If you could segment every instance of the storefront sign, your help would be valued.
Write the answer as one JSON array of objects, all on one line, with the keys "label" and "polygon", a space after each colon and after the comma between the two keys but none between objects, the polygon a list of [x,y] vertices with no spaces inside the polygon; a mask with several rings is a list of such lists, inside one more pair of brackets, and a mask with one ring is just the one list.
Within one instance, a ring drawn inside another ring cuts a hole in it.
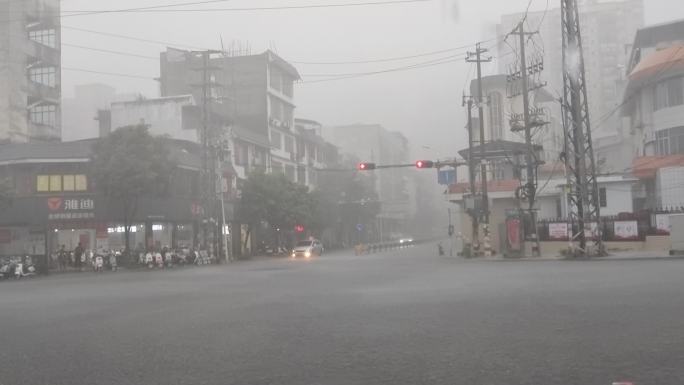
[{"label": "storefront sign", "polygon": [[616,240],[638,240],[638,228],[637,221],[615,221],[614,224],[614,232]]},{"label": "storefront sign", "polygon": [[568,223],[548,223],[548,229],[549,239],[555,241],[568,240]]},{"label": "storefront sign", "polygon": [[90,198],[72,198],[52,197],[47,199],[48,212],[48,220],[90,219],[95,218],[94,208],[95,210],[94,200]]},{"label": "storefront sign", "polygon": [[663,235],[669,235],[671,230],[670,226],[669,215],[670,214],[655,214],[655,222],[657,233]]}]

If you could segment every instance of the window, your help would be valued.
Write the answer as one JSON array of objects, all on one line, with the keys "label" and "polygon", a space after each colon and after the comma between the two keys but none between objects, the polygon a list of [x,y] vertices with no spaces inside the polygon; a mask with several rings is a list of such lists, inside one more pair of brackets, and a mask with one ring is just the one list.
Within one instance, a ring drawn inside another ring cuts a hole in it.
[{"label": "window", "polygon": [[55,29],[46,29],[40,30],[29,31],[29,39],[36,42],[46,46],[54,48],[56,47],[55,34]]},{"label": "window", "polygon": [[599,199],[600,207],[607,207],[607,192],[605,187],[601,187],[600,189],[599,187]]},{"label": "window", "polygon": [[283,121],[283,109],[284,107],[282,102],[278,99],[274,97],[271,97],[271,108],[270,115],[272,118],[277,119],[281,121]]},{"label": "window", "polygon": [[288,96],[291,97],[293,96],[293,82],[291,78],[284,77],[282,80],[283,80],[283,93]]},{"label": "window", "polygon": [[503,120],[502,97],[499,92],[494,92],[489,94],[489,100],[490,104],[489,106],[491,137],[492,140],[503,139]]},{"label": "window", "polygon": [[657,110],[665,108],[672,107],[684,104],[684,77],[677,77],[675,78],[671,78],[656,84],[654,91],[654,110]]},{"label": "window", "polygon": [[50,175],[49,183],[50,185],[50,190],[51,192],[56,191],[62,191],[62,176],[60,175]]},{"label": "window", "polygon": [[55,126],[56,116],[56,105],[40,105],[30,109],[29,116],[30,114],[30,121],[34,123],[39,124],[51,126]]},{"label": "window", "polygon": [[37,67],[29,69],[29,79],[33,82],[45,85],[51,87],[55,87],[55,83],[56,75],[55,77],[56,70],[54,66],[46,66],[44,67]]},{"label": "window", "polygon": [[73,175],[64,175],[63,178],[63,191],[75,191],[75,176]]},{"label": "window", "polygon": [[75,190],[78,191],[86,191],[87,189],[87,179],[86,175],[75,175]]},{"label": "window", "polygon": [[59,192],[63,191],[67,192],[80,191],[87,191],[87,179],[86,175],[81,174],[79,175],[36,175],[36,192]]},{"label": "window", "polygon": [[282,118],[283,122],[285,122],[291,124],[293,120],[293,117],[294,111],[293,107],[288,105],[284,105],[283,108],[283,114]]},{"label": "window", "polygon": [[680,105],[684,104],[684,87],[683,82],[684,78],[675,78],[667,80],[668,98],[668,106],[671,107]]},{"label": "window", "polygon": [[285,151],[290,153],[294,153],[294,141],[292,137],[290,136],[285,136]]},{"label": "window", "polygon": [[277,149],[281,149],[282,147],[282,142],[281,135],[280,133],[273,130],[271,130],[271,146]]},{"label": "window", "polygon": [[47,175],[39,175],[37,176],[36,191],[39,192],[48,192],[49,190],[49,176]]},{"label": "window", "polygon": [[656,155],[663,155],[684,154],[684,126],[681,126],[657,131],[655,135],[656,139]]}]

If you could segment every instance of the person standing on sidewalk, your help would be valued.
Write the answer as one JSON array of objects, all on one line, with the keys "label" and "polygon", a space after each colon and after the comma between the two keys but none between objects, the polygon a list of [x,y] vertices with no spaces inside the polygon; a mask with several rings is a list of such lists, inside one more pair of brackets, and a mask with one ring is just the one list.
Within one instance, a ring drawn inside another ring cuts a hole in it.
[{"label": "person standing on sidewalk", "polygon": [[81,270],[82,263],[81,259],[84,253],[84,250],[81,243],[79,242],[77,247],[76,247],[74,251],[75,262],[75,266],[80,272]]},{"label": "person standing on sidewalk", "polygon": [[64,244],[62,244],[58,252],[58,260],[59,270],[64,272],[67,268],[68,261],[69,257]]}]

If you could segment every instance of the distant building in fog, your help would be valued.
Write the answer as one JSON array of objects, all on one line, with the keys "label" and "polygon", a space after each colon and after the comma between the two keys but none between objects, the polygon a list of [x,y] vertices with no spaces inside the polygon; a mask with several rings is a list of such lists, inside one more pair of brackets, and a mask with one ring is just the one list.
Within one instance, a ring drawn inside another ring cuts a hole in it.
[{"label": "distant building in fog", "polygon": [[[614,116],[605,116],[621,102],[621,89],[624,67],[635,32],[644,24],[644,12],[643,0],[624,0],[607,2],[595,0],[580,1],[580,20],[589,105],[589,114],[593,128],[613,132],[620,120]],[[544,68],[541,78],[548,82],[548,88],[552,94],[561,93],[563,88],[561,19],[560,8],[556,7],[545,11],[529,12],[526,19],[525,29],[529,31],[539,31],[539,35],[531,37],[537,43],[528,42],[527,53],[529,59],[543,52]],[[506,42],[500,40],[497,44],[499,72],[504,74],[508,72],[511,65],[518,65],[518,36],[510,35]],[[502,15],[497,28],[497,36],[504,36],[513,30],[523,17],[523,13]],[[516,48],[516,54],[511,54],[511,46]]]},{"label": "distant building in fog", "polygon": [[0,1],[0,14],[4,20],[0,21],[0,142],[55,141],[61,138],[61,110],[60,106],[61,90],[61,49],[60,0]]},{"label": "distant building in fog", "polygon": [[[354,124],[344,126],[324,127],[322,131],[325,139],[339,147],[341,152],[350,154],[365,162],[373,162],[380,165],[405,164],[413,162],[409,156],[408,140],[400,133],[386,130],[383,126],[376,124]],[[376,191],[381,204],[381,212],[378,218],[378,230],[386,239],[390,234],[405,231],[408,220],[412,218],[415,213],[415,188],[413,180],[409,175],[409,171],[405,168],[389,168],[374,172]]]}]

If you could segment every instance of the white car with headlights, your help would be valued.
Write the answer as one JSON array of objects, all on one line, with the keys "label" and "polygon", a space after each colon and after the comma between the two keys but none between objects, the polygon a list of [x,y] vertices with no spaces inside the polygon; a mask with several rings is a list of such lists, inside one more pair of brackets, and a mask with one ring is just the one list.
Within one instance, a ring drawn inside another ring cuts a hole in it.
[{"label": "white car with headlights", "polygon": [[300,257],[309,258],[322,255],[324,248],[320,241],[316,240],[306,240],[302,241],[299,241],[294,248],[291,253],[291,257],[294,258]]}]

